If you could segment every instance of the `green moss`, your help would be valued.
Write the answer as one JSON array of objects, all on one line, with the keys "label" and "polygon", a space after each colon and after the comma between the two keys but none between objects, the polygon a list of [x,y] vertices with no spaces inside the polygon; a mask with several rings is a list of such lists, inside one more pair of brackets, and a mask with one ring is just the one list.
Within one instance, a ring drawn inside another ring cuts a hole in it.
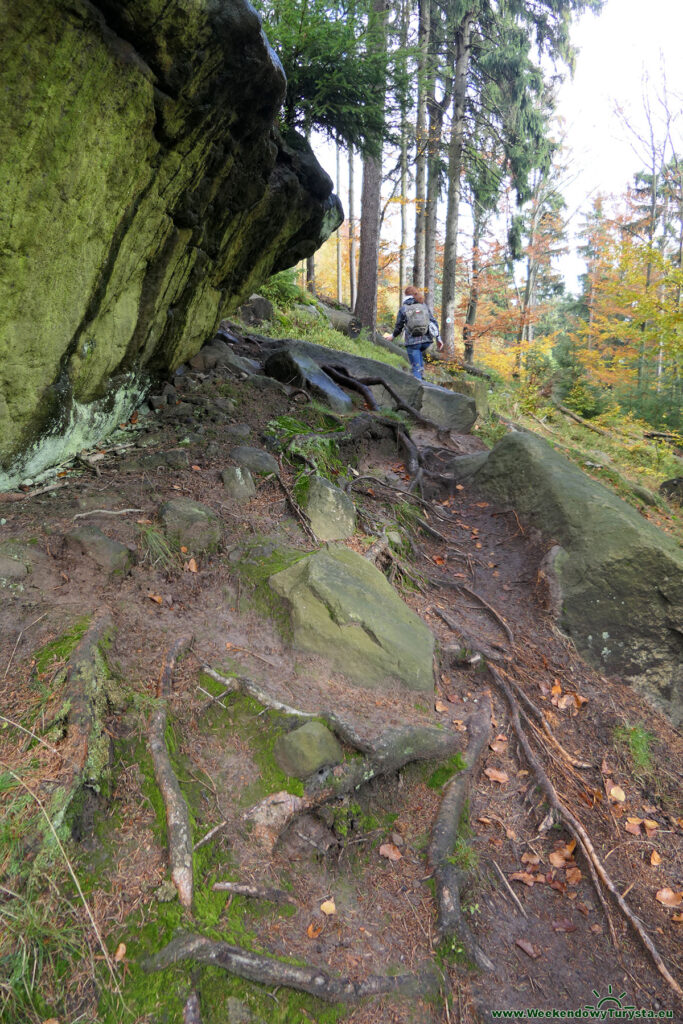
[{"label": "green moss", "polygon": [[35,653],[35,668],[38,676],[54,666],[56,662],[66,661],[87,631],[90,623],[90,617],[86,616],[79,619],[75,622],[69,631],[47,644]]},{"label": "green moss", "polygon": [[440,789],[458,772],[466,770],[468,766],[461,753],[457,753],[437,767],[429,776],[426,781],[428,786],[433,789]]},{"label": "green moss", "polygon": [[309,553],[265,538],[255,538],[243,551],[242,557],[236,568],[240,577],[250,588],[251,592],[248,597],[249,606],[255,611],[273,620],[285,639],[291,638],[291,626],[285,603],[269,588],[268,581],[271,576],[288,568],[303,558]]}]

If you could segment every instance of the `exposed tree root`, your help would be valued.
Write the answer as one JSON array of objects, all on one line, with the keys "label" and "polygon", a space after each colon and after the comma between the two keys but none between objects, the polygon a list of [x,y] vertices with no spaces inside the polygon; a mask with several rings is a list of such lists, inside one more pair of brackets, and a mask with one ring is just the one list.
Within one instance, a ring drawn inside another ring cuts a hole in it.
[{"label": "exposed tree root", "polygon": [[[489,665],[489,671],[497,685],[506,696],[510,709],[512,723],[518,740],[532,769],[552,808],[578,842],[591,868],[591,872],[597,884],[598,878],[613,896],[623,914],[632,926],[650,955],[659,972],[676,994],[683,999],[683,990],[670,973],[654,944],[639,918],[632,912],[599,859],[588,834],[582,824],[560,800],[555,789],[534,753],[522,728],[517,705],[512,689],[497,670]],[[616,938],[608,911],[607,914],[613,938],[616,946]],[[597,887],[598,894],[604,906],[604,897],[598,884]]]},{"label": "exposed tree root", "polygon": [[591,769],[593,765],[580,761],[568,752],[560,743],[555,736],[542,710],[535,705],[519,685],[508,673],[501,670],[506,680],[519,699],[537,720],[540,724],[547,740],[560,754],[566,761],[574,767],[582,769]]},{"label": "exposed tree root", "polygon": [[183,1013],[183,1024],[202,1024],[201,1010],[198,996],[196,992],[192,990],[184,1006]]},{"label": "exposed tree root", "polygon": [[418,423],[426,427],[434,429],[439,436],[448,435],[449,431],[436,422],[425,416],[418,410],[404,401],[395,389],[384,378],[379,377],[373,377],[359,378],[360,383],[367,386],[381,385],[390,395],[398,410],[406,412]]},{"label": "exposed tree root", "polygon": [[437,909],[437,936],[440,941],[455,936],[462,942],[468,955],[480,968],[492,971],[494,966],[476,942],[464,918],[460,903],[460,889],[465,881],[466,873],[451,861],[462,817],[466,806],[473,776],[490,738],[492,710],[489,696],[484,707],[469,718],[467,722],[469,741],[465,754],[468,768],[455,775],[445,788],[438,814],[433,827],[428,856],[436,887]]},{"label": "exposed tree root", "polygon": [[179,653],[191,644],[191,638],[181,637],[174,643],[165,660],[156,692],[162,703],[151,713],[148,729],[148,741],[153,763],[156,781],[165,803],[171,873],[171,877],[177,889],[181,905],[191,907],[193,896],[193,847],[188,808],[172,767],[165,740],[165,732],[167,721],[167,699],[171,696],[174,667]]},{"label": "exposed tree root", "polygon": [[366,385],[350,375],[347,371],[339,367],[335,367],[325,364],[321,368],[334,381],[342,386],[353,390],[362,395],[369,409],[375,411],[380,408],[370,388]]},{"label": "exposed tree root", "polygon": [[163,950],[142,962],[143,969],[149,973],[160,970],[185,960],[218,967],[247,980],[265,985],[283,986],[308,993],[326,1002],[354,1003],[369,996],[384,994],[421,995],[438,988],[439,980],[433,970],[423,970],[419,975],[407,974],[384,976],[372,975],[360,981],[332,976],[322,969],[286,963],[275,958],[255,953],[218,941],[213,941],[198,935],[178,935]]},{"label": "exposed tree root", "polygon": [[473,653],[482,655],[484,658],[498,662],[507,660],[507,657],[502,647],[500,648],[501,654],[492,649],[494,645],[490,645],[466,631],[460,624],[455,622],[444,610],[434,604],[433,610],[449,627],[454,632],[461,637]]},{"label": "exposed tree root", "polygon": [[215,882],[211,888],[215,891],[226,891],[233,894],[280,904],[288,904],[294,906],[299,906],[298,900],[280,888],[264,887],[228,881],[223,882]]},{"label": "exposed tree root", "polygon": [[454,582],[446,577],[440,577],[428,576],[427,578],[432,584],[446,586],[466,594],[476,600],[490,613],[506,634],[511,644],[514,645],[514,636],[510,628],[497,610],[492,606],[480,595],[475,591],[462,584]]}]

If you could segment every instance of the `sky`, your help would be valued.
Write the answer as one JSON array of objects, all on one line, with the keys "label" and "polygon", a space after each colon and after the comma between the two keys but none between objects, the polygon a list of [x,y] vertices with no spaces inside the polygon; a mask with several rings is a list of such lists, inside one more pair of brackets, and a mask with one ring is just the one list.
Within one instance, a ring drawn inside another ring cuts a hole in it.
[{"label": "sky", "polygon": [[[610,194],[621,194],[642,165],[633,149],[626,130],[614,113],[615,102],[620,104],[632,122],[642,130],[646,123],[643,105],[643,74],[648,73],[654,94],[662,81],[661,70],[663,60],[672,110],[683,111],[683,65],[680,54],[683,37],[683,3],[679,0],[607,0],[601,15],[586,13],[572,27],[572,40],[579,50],[574,77],[563,84],[559,96],[559,112],[565,120],[574,179],[566,191],[568,210],[589,208],[591,195],[598,191]],[[562,266],[570,290],[576,290],[576,274],[584,268],[574,256],[565,258]],[[683,114],[679,114],[677,133],[683,150]],[[580,216],[574,216],[571,227],[578,226]]]}]

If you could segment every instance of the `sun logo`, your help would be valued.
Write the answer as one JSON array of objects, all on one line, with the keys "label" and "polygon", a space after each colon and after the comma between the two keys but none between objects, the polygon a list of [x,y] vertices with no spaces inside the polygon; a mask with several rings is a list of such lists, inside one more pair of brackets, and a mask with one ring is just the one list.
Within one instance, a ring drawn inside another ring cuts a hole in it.
[{"label": "sun logo", "polygon": [[615,995],[611,983],[607,988],[607,994],[601,997],[599,991],[594,988],[593,993],[597,1001],[595,1005],[588,1003],[584,1009],[593,1011],[603,1009],[608,1006],[614,1009],[620,1009],[628,1011],[636,1009],[631,1005],[623,1005],[622,1000],[626,995],[625,989],[619,995]]}]

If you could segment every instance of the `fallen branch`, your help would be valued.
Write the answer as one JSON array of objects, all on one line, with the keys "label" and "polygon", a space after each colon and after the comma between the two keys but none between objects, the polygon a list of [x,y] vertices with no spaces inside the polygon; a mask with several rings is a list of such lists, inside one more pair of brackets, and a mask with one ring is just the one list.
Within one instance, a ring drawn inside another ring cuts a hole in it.
[{"label": "fallen branch", "polygon": [[[493,667],[489,665],[489,671],[497,685],[505,694],[510,708],[512,724],[519,743],[524,751],[526,758],[547,798],[550,805],[580,845],[592,870],[614,898],[623,914],[632,926],[651,956],[659,972],[676,994],[683,999],[683,990],[668,970],[654,944],[639,918],[632,912],[601,862],[583,825],[560,800],[545,771],[531,749],[529,742],[522,728],[516,701],[512,690],[504,679]],[[604,907],[604,898],[598,886],[598,893]]]},{"label": "fallen branch", "polygon": [[143,969],[149,974],[186,960],[218,967],[250,981],[266,985],[284,986],[308,993],[326,1002],[354,1003],[369,996],[383,994],[422,995],[438,987],[438,979],[432,971],[424,970],[417,975],[409,974],[382,976],[372,975],[362,981],[336,977],[319,968],[295,965],[218,941],[213,941],[198,935],[189,934],[176,937],[158,953],[142,962]]},{"label": "fallen branch", "polygon": [[112,516],[123,515],[131,513],[140,513],[145,510],[138,508],[127,508],[121,510],[95,509],[81,513],[75,515],[72,521],[93,515],[108,515]]},{"label": "fallen branch", "polygon": [[191,907],[193,896],[193,847],[188,808],[170,760],[165,740],[165,733],[167,721],[167,699],[171,696],[174,667],[179,653],[191,644],[191,638],[181,637],[175,642],[165,660],[157,689],[157,695],[162,701],[149,717],[148,738],[157,784],[165,803],[171,877],[177,889],[181,905]]},{"label": "fallen branch", "polygon": [[557,402],[552,402],[553,406],[564,415],[581,425],[594,432],[602,436],[613,438],[616,436],[604,429],[598,427],[591,423],[562,404]]},{"label": "fallen branch", "polygon": [[495,967],[478,945],[465,921],[460,902],[460,891],[466,880],[466,873],[451,861],[462,817],[466,807],[473,776],[490,738],[492,710],[489,696],[487,706],[470,717],[467,723],[469,742],[465,755],[468,765],[466,769],[456,774],[446,786],[432,831],[428,857],[436,887],[437,909],[437,936],[440,942],[456,935],[463,944],[469,957],[482,969],[493,971]]},{"label": "fallen branch", "polygon": [[264,887],[228,881],[223,882],[215,882],[211,888],[215,891],[226,891],[233,894],[280,904],[285,903],[294,906],[299,906],[298,900],[280,888]]}]

